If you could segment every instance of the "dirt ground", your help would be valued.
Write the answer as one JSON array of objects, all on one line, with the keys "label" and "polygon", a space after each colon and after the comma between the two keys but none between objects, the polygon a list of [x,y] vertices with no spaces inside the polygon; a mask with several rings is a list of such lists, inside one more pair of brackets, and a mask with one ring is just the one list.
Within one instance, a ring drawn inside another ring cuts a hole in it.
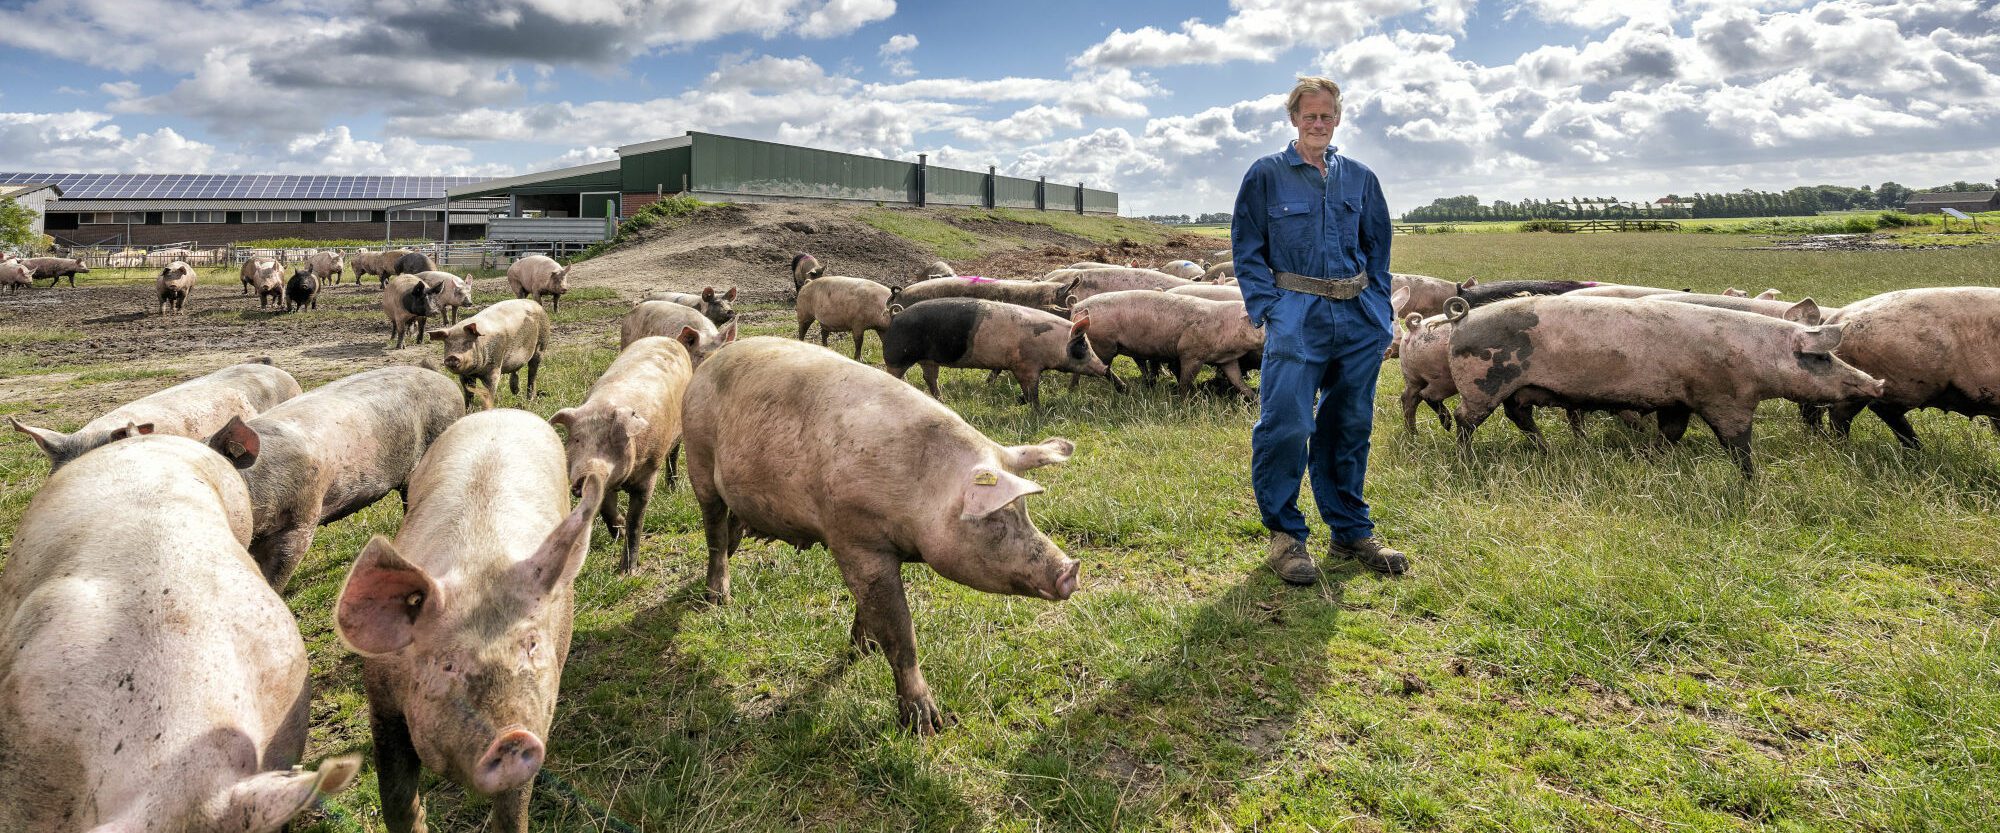
[{"label": "dirt ground", "polygon": [[[250,358],[267,356],[310,386],[374,367],[414,363],[439,352],[431,347],[391,350],[377,283],[346,283],[322,292],[318,311],[290,314],[258,309],[255,298],[242,296],[234,275],[205,270],[183,314],[157,315],[153,286],[138,272],[80,276],[78,287],[39,288],[0,295],[0,362],[0,402],[0,412],[38,423],[81,422],[147,392]],[[657,291],[695,291],[706,285],[738,287],[743,301],[783,304],[791,297],[789,265],[796,252],[811,252],[838,273],[872,278],[893,285],[908,284],[920,267],[938,258],[928,248],[861,222],[862,206],[814,204],[739,204],[709,208],[677,224],[649,230],[638,241],[576,265],[570,281],[579,294],[564,302],[563,310],[583,310],[585,317],[558,316],[555,333],[558,345],[603,339],[625,307]],[[1020,240],[1028,244],[951,264],[959,274],[1031,278],[1081,259],[1157,266],[1173,259],[1209,259],[1222,241],[1183,233],[1146,246],[1126,241],[1106,245],[1043,225],[964,219],[945,211],[933,214],[984,240]],[[508,296],[504,277],[473,280],[477,308]]]}]

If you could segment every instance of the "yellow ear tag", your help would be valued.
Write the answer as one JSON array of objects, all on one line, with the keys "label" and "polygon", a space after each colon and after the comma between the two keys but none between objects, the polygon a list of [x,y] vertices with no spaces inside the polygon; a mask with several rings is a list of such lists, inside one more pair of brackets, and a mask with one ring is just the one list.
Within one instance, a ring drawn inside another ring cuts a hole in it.
[{"label": "yellow ear tag", "polygon": [[975,485],[984,486],[990,486],[997,485],[999,481],[996,473],[989,471],[980,471],[975,474],[972,481]]}]

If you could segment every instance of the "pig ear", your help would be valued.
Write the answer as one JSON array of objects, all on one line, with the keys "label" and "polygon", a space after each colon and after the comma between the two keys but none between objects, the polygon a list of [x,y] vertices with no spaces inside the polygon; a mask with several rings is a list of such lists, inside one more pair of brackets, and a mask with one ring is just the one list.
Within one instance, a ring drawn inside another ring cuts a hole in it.
[{"label": "pig ear", "polygon": [[900,295],[903,290],[903,287],[890,287],[890,300],[892,301]]},{"label": "pig ear", "polygon": [[1393,291],[1391,296],[1392,310],[1401,310],[1406,306],[1410,293],[1408,286],[1397,289]]},{"label": "pig ear", "polygon": [[1476,277],[1470,277],[1458,285],[1460,289],[1470,288],[1477,285]]},{"label": "pig ear", "polygon": [[1756,297],[1761,300],[1776,300],[1782,293],[1776,288],[1768,288]]},{"label": "pig ear", "polygon": [[1024,471],[1047,465],[1066,462],[1075,451],[1074,443],[1064,438],[1051,438],[1038,444],[1008,447],[1003,450],[1008,468],[1017,471]]},{"label": "pig ear", "polygon": [[427,332],[427,336],[433,340],[446,338],[447,330],[445,329],[435,329]]},{"label": "pig ear", "polygon": [[576,413],[575,408],[564,408],[555,413],[549,418],[549,422],[553,425],[564,426],[573,426]]},{"label": "pig ear", "polygon": [[712,287],[704,287],[701,294],[702,299],[706,302],[713,302],[715,299],[715,289]]},{"label": "pig ear", "polygon": [[337,630],[343,642],[362,656],[377,656],[397,651],[413,642],[416,621],[426,612],[441,609],[442,603],[437,586],[421,567],[405,561],[387,538],[377,534],[370,541],[351,568],[340,593],[335,612]]},{"label": "pig ear", "polygon": [[1747,293],[1740,289],[1733,287],[1728,287],[1721,294],[1726,297],[1747,297]]},{"label": "pig ear", "polygon": [[1793,332],[1793,345],[1796,352],[1804,354],[1830,355],[1837,349],[1843,338],[1843,325],[1808,326]]},{"label": "pig ear", "polygon": [[738,289],[732,286],[724,295],[725,300],[732,301],[732,302],[738,297]]},{"label": "pig ear", "polygon": [[626,418],[622,422],[627,438],[636,438],[642,435],[650,426],[650,422],[634,410],[625,409]]},{"label": "pig ear", "polygon": [[1823,319],[1821,310],[1812,298],[1808,297],[1796,303],[1786,310],[1783,319],[1810,326],[1819,325]]},{"label": "pig ear", "polygon": [[1070,330],[1072,338],[1085,335],[1089,329],[1090,321],[1088,313],[1076,319],[1072,324]]},{"label": "pig ear", "polygon": [[699,346],[701,339],[701,335],[699,331],[690,326],[684,326],[682,330],[678,335],[677,340],[686,348],[691,352],[695,347]]},{"label": "pig ear", "polygon": [[109,440],[114,441],[136,436],[149,435],[155,432],[155,425],[151,423],[136,423],[128,421],[127,425],[114,430],[109,435]]},{"label": "pig ear", "polygon": [[236,782],[227,789],[217,829],[246,830],[278,830],[302,810],[316,802],[320,797],[342,792],[353,784],[360,769],[360,756],[347,755],[327,760],[315,771],[281,770],[264,772]]},{"label": "pig ear", "polygon": [[533,554],[513,567],[516,591],[529,600],[538,601],[573,580],[582,567],[588,549],[593,518],[597,513],[604,497],[606,478],[601,472],[594,472],[586,476],[581,489],[581,497],[567,516],[548,535]]},{"label": "pig ear", "polygon": [[901,314],[906,308],[900,304],[889,304],[888,311],[892,318],[897,315]]},{"label": "pig ear", "polygon": [[973,469],[963,489],[960,520],[973,520],[986,517],[1027,495],[1044,492],[1043,487],[1018,475],[990,466],[978,466]]},{"label": "pig ear", "polygon": [[464,331],[467,335],[478,336],[479,332],[476,321],[468,321],[463,326]]},{"label": "pig ear", "polygon": [[208,440],[208,445],[239,469],[246,469],[253,466],[260,452],[260,437],[239,416],[234,418]]},{"label": "pig ear", "polygon": [[721,336],[718,342],[724,344],[731,343],[737,340],[738,334],[737,322],[733,321],[721,330]]},{"label": "pig ear", "polygon": [[52,456],[57,454],[66,446],[70,436],[53,430],[36,427],[25,424],[10,416],[9,420],[17,431],[27,435],[41,448],[43,452]]}]

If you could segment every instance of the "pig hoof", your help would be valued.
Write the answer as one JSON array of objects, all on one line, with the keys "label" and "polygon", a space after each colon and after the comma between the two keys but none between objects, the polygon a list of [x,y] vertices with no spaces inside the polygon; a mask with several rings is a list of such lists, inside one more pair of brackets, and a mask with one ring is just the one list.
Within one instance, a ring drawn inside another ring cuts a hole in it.
[{"label": "pig hoof", "polygon": [[918,698],[899,702],[900,723],[907,729],[921,735],[935,735],[945,728],[944,716],[928,693]]},{"label": "pig hoof", "polygon": [[879,645],[859,629],[858,624],[855,629],[851,631],[850,641],[852,650],[859,656],[868,656],[879,650]]},{"label": "pig hoof", "polygon": [[712,606],[724,606],[729,604],[731,600],[730,594],[726,591],[719,592],[712,589],[704,592],[704,599],[706,603]]}]

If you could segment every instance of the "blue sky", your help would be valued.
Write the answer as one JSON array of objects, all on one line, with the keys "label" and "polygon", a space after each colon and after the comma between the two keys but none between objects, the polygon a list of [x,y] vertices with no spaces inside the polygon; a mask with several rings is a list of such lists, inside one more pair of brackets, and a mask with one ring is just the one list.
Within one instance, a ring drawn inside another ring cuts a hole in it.
[{"label": "blue sky", "polygon": [[1249,160],[1284,146],[1282,94],[1302,72],[1335,77],[1347,94],[1336,145],[1376,169],[1398,210],[1457,193],[1504,199],[1603,196],[1637,199],[1678,191],[1778,188],[1809,182],[1924,185],[2000,177],[2000,4],[1992,0],[1294,0],[979,3],[815,0],[0,0],[0,170],[128,172],[509,174],[609,158],[616,145],[702,130],[903,158],[929,151],[934,162],[1118,189],[1127,214],[1226,211]]}]

